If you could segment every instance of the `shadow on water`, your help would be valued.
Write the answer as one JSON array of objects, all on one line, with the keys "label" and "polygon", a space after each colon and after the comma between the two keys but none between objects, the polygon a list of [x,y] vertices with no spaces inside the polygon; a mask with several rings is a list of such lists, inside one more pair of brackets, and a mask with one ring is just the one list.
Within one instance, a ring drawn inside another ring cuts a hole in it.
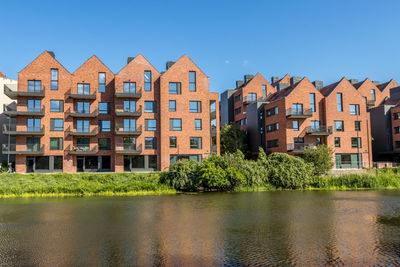
[{"label": "shadow on water", "polygon": [[264,192],[242,193],[213,193],[188,195],[104,198],[22,199],[4,200],[0,202],[0,266],[29,265],[52,266],[94,266],[101,265],[124,266],[197,266],[224,265],[234,266],[297,265],[400,265],[400,192],[363,191],[359,192]]}]

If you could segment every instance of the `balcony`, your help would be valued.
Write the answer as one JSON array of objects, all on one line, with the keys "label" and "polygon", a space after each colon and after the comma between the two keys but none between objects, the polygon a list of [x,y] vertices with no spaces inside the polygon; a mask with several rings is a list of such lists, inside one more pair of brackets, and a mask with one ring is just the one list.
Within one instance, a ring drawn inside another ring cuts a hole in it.
[{"label": "balcony", "polygon": [[98,133],[98,127],[95,128],[91,130],[93,131],[89,131],[89,129],[75,129],[71,130],[69,127],[67,130],[71,136],[96,136]]},{"label": "balcony", "polygon": [[[133,92],[115,92],[115,97],[120,98],[137,99],[138,99],[142,96],[142,92],[141,87],[140,89]],[[117,88],[116,91],[118,90]]]},{"label": "balcony", "polygon": [[115,131],[116,135],[140,135],[142,132],[142,127],[141,125],[137,127],[134,129],[130,128],[132,129],[126,128],[128,129],[121,128],[117,125],[116,124]]},{"label": "balcony", "polygon": [[76,89],[72,90],[70,90],[70,98],[74,99],[83,100],[95,100],[96,98],[96,90],[92,89],[90,93],[90,91],[85,91],[81,90],[79,91]]},{"label": "balcony", "polygon": [[315,146],[315,145],[311,143],[312,144],[298,143],[289,143],[291,144],[287,144],[287,151],[290,152],[300,152],[300,153],[305,151],[307,149],[316,147]]},{"label": "balcony", "polygon": [[15,100],[19,97],[44,97],[45,95],[45,89],[43,86],[40,90],[30,91],[27,90],[25,91],[20,90],[16,91],[12,90],[6,85],[4,85],[4,94],[8,96],[10,98],[14,100]]},{"label": "balcony", "polygon": [[97,113],[96,112],[92,112],[92,113],[78,111],[69,109],[67,112],[69,115],[69,116],[73,117],[82,118],[93,118],[97,117]]},{"label": "balcony", "polygon": [[86,145],[80,144],[74,144],[71,146],[70,144],[67,149],[69,152],[69,154],[76,155],[92,155],[97,153],[98,151],[98,147],[97,145],[93,145],[91,148],[90,145],[84,144]]},{"label": "balcony", "polygon": [[249,98],[248,96],[244,96],[243,101],[244,104],[249,104],[257,102],[257,98]]},{"label": "balcony", "polygon": [[42,146],[34,144],[30,145],[10,144],[10,146],[7,145],[9,144],[3,144],[2,147],[2,151],[3,155],[11,154],[18,155],[39,155],[44,154],[44,143]]},{"label": "balcony", "polygon": [[17,130],[16,127],[9,129],[7,124],[3,124],[3,131],[2,131],[4,135],[12,135],[10,136],[25,135],[33,136],[35,135],[39,136],[44,135],[45,128],[44,124],[41,128],[39,127],[29,127],[25,126],[23,127],[19,127]]},{"label": "balcony", "polygon": [[138,147],[136,144],[127,143],[123,144],[123,143],[121,144],[116,144],[115,148],[115,152],[121,154],[140,154],[142,151],[142,147],[141,143]]},{"label": "balcony", "polygon": [[12,117],[23,116],[37,116],[41,117],[45,115],[45,107],[43,106],[40,108],[33,109],[29,111],[27,106],[17,106],[17,110],[7,110],[7,108],[6,107],[3,113],[8,116]]},{"label": "balcony", "polygon": [[129,107],[125,107],[122,105],[116,105],[115,108],[115,115],[118,116],[133,117],[137,117],[141,116],[142,112],[142,106],[139,106],[139,108],[135,110],[130,109]]},{"label": "balcony", "polygon": [[326,127],[328,126],[322,125],[317,127],[313,126],[308,126],[305,131],[307,135],[322,136],[324,136],[332,134],[332,126]]},{"label": "balcony", "polygon": [[377,101],[374,100],[368,100],[366,101],[367,107],[371,107],[375,106],[375,102]]},{"label": "balcony", "polygon": [[300,110],[293,110],[292,108],[288,108],[286,111],[286,116],[287,118],[296,119],[305,119],[312,116],[312,110],[310,109],[304,110],[306,111]]}]

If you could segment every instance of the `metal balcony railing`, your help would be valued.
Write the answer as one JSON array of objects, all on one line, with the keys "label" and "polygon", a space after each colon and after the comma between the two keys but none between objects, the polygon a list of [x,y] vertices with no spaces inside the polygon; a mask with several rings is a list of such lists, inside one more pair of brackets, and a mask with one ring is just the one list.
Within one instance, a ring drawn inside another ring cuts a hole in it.
[{"label": "metal balcony railing", "polygon": [[90,128],[86,128],[72,129],[71,131],[70,126],[67,130],[67,133],[68,131],[70,135],[75,136],[96,136],[98,133],[98,127],[94,127],[90,132]]},{"label": "metal balcony railing", "polygon": [[81,110],[71,110],[71,108],[66,112],[70,115],[68,116],[74,117],[89,118],[93,118],[97,116],[98,115],[97,112],[88,112]]},{"label": "metal balcony railing", "polygon": [[90,89],[90,91],[80,90],[79,91],[76,87],[75,89],[70,89],[70,97],[74,99],[89,100],[95,100],[96,98],[96,94],[97,90],[94,88]]},{"label": "metal balcony railing", "polygon": [[253,97],[249,98],[248,96],[244,96],[243,101],[244,104],[248,104],[252,103],[257,102],[257,98],[255,97]]},{"label": "metal balcony railing", "polygon": [[289,118],[298,118],[296,119],[311,117],[312,115],[312,111],[311,109],[303,110],[288,108],[286,111],[286,117]]},{"label": "metal balcony railing", "polygon": [[127,128],[119,127],[117,124],[115,127],[115,131],[117,135],[140,135],[142,132],[142,125],[136,125],[136,128]]},{"label": "metal balcony railing", "polygon": [[40,144],[27,144],[23,145],[17,144],[10,144],[10,146],[7,144],[3,144],[2,147],[2,151],[3,155],[9,154],[22,155],[22,154],[29,155],[43,154],[44,152],[44,144],[40,146]]},{"label": "metal balcony railing", "polygon": [[16,107],[16,110],[9,110],[8,108],[4,108],[4,114],[11,117],[22,116],[44,116],[45,114],[45,107],[44,105],[39,108],[30,109],[29,110],[27,105],[23,105],[22,107],[21,105]]},{"label": "metal balcony railing", "polygon": [[305,129],[306,134],[311,135],[328,135],[332,134],[332,126],[328,126],[330,127],[323,125],[319,125],[321,126],[310,126],[306,127],[306,131]]},{"label": "metal balcony railing", "polygon": [[142,115],[142,106],[140,105],[138,109],[136,106],[136,110],[134,110],[130,107],[125,107],[122,105],[116,105],[115,108],[115,115],[118,116],[126,116],[137,117]]},{"label": "metal balcony railing", "polygon": [[96,154],[98,151],[98,147],[97,145],[83,144],[72,144],[74,145],[69,145],[67,149],[69,152],[69,154],[80,155],[87,155]]},{"label": "metal balcony railing", "polygon": [[287,144],[287,151],[290,152],[305,152],[303,151],[309,148],[314,148],[315,146],[315,144],[309,143],[291,143]]},{"label": "metal balcony railing", "polygon": [[129,154],[138,154],[142,152],[142,144],[139,145],[131,143],[120,143],[115,145],[115,149],[116,153]]},{"label": "metal balcony railing", "polygon": [[115,90],[115,97],[119,98],[123,98],[138,99],[142,96],[142,90],[141,88],[137,88],[135,91],[131,91],[127,92],[122,89],[119,88]]},{"label": "metal balcony railing", "polygon": [[8,125],[7,124],[3,124],[2,131],[4,135],[13,135],[11,136],[20,135],[44,135],[45,127],[44,125],[40,127],[26,127],[28,126],[20,127],[19,126],[17,130],[17,127],[13,126],[9,129]]},{"label": "metal balcony railing", "polygon": [[367,100],[366,103],[367,101],[367,106],[370,107],[375,106],[375,102],[377,101],[374,100]]},{"label": "metal balcony railing", "polygon": [[14,100],[15,100],[19,97],[44,97],[45,95],[45,87],[41,87],[40,90],[31,91],[26,88],[24,88],[20,90],[14,91],[16,90],[12,90],[6,85],[4,85],[4,94],[8,96],[10,98]]}]

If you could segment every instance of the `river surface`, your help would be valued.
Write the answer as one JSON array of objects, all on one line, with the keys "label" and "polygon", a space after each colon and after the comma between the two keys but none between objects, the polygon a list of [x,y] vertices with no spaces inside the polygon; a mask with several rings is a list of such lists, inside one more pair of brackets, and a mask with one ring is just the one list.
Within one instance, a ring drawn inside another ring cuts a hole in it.
[{"label": "river surface", "polygon": [[400,191],[360,191],[356,192],[284,192],[214,193],[183,195],[129,197],[89,198],[16,199],[0,200],[0,266],[6,266],[216,266],[270,266],[353,265],[357,266],[374,265],[400,265]]}]

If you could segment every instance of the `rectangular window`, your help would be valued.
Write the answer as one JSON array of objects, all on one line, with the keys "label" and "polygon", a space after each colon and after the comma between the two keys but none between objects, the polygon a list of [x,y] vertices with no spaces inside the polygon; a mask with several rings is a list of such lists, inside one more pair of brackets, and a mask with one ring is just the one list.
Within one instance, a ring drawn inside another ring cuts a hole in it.
[{"label": "rectangular window", "polygon": [[263,96],[266,96],[267,88],[267,86],[266,85],[262,85],[262,92]]},{"label": "rectangular window", "polygon": [[299,131],[299,121],[295,120],[291,123],[293,123],[293,130],[295,131]]},{"label": "rectangular window", "polygon": [[173,131],[181,131],[182,129],[182,120],[180,119],[170,119],[170,130]]},{"label": "rectangular window", "polygon": [[169,138],[170,142],[170,148],[177,148],[177,137],[171,137]]},{"label": "rectangular window", "polygon": [[239,95],[235,96],[234,100],[235,98],[235,102],[239,102],[242,98],[241,99],[241,94],[240,93]]},{"label": "rectangular window", "polygon": [[400,113],[394,113],[393,116],[394,120],[395,120],[399,119]]},{"label": "rectangular window", "polygon": [[99,72],[98,75],[98,80],[99,92],[104,93],[105,93],[106,89],[106,74],[103,72]]},{"label": "rectangular window", "polygon": [[355,121],[355,131],[361,131],[361,121]]},{"label": "rectangular window", "polygon": [[352,148],[361,148],[361,138],[359,137],[352,137],[351,140]]},{"label": "rectangular window", "polygon": [[400,141],[395,141],[395,148],[400,148]]},{"label": "rectangular window", "polygon": [[399,134],[400,132],[400,127],[394,127],[394,132],[395,134]]},{"label": "rectangular window", "polygon": [[51,69],[51,90],[58,90],[58,69]]},{"label": "rectangular window", "polygon": [[235,109],[235,113],[236,115],[241,114],[242,110],[240,106],[239,108]]},{"label": "rectangular window", "polygon": [[123,85],[124,89],[124,93],[135,94],[136,92],[136,83],[134,82],[124,82]]},{"label": "rectangular window", "polygon": [[376,100],[375,91],[374,89],[371,89],[371,100],[374,101]]},{"label": "rectangular window", "polygon": [[145,113],[155,113],[157,112],[156,107],[156,102],[154,101],[145,101]]},{"label": "rectangular window", "polygon": [[77,107],[76,111],[78,112],[76,113],[82,113],[89,114],[90,112],[90,103],[88,102],[77,102],[76,107]]},{"label": "rectangular window", "polygon": [[189,104],[189,111],[192,113],[200,113],[201,111],[201,101],[190,101]]},{"label": "rectangular window", "polygon": [[156,149],[157,147],[157,141],[156,137],[145,137],[145,149]]},{"label": "rectangular window", "polygon": [[293,114],[297,114],[302,115],[303,113],[303,104],[298,103],[294,103],[293,105],[292,103],[292,110]]},{"label": "rectangular window", "polygon": [[170,100],[169,103],[169,111],[174,112],[176,111],[176,101],[174,100]]},{"label": "rectangular window", "polygon": [[200,119],[195,119],[195,130],[202,130],[202,120]]},{"label": "rectangular window", "polygon": [[32,118],[28,118],[27,121],[27,131],[30,132],[39,132],[41,127],[41,119]]},{"label": "rectangular window", "polygon": [[111,139],[109,138],[99,138],[98,140],[98,144],[99,150],[111,150]]},{"label": "rectangular window", "polygon": [[275,115],[279,114],[278,113],[278,107],[274,107],[274,108],[269,109],[266,111],[266,115],[267,117]]},{"label": "rectangular window", "polygon": [[56,138],[52,137],[50,139],[50,150],[63,150],[63,138],[59,137]]},{"label": "rectangular window", "polygon": [[337,93],[337,111],[339,112],[343,112],[343,108],[342,97],[342,93]]},{"label": "rectangular window", "polygon": [[90,84],[88,84],[78,83],[77,86],[77,94],[86,95],[90,95]]},{"label": "rectangular window", "polygon": [[41,100],[29,99],[27,102],[27,111],[32,112],[41,112]]},{"label": "rectangular window", "polygon": [[193,149],[201,149],[202,147],[202,138],[200,137],[190,137],[190,148]]},{"label": "rectangular window", "polygon": [[125,137],[124,136],[123,141],[124,150],[136,150],[136,138],[134,137]]},{"label": "rectangular window", "polygon": [[110,120],[99,120],[99,126],[100,132],[111,132],[111,124]]},{"label": "rectangular window", "polygon": [[151,91],[151,82],[152,80],[151,75],[151,71],[144,71],[144,91]]},{"label": "rectangular window", "polygon": [[358,104],[350,104],[350,115],[360,115],[360,108]]},{"label": "rectangular window", "polygon": [[196,91],[196,72],[192,71],[190,71],[189,74],[189,91],[193,92]]},{"label": "rectangular window", "polygon": [[90,121],[88,120],[77,120],[76,129],[77,132],[81,132],[88,133],[90,130]]},{"label": "rectangular window", "polygon": [[169,85],[169,94],[181,94],[181,83],[179,82],[170,82]]},{"label": "rectangular window", "polygon": [[279,145],[279,140],[277,139],[273,140],[267,140],[267,148],[269,148],[278,147]]},{"label": "rectangular window", "polygon": [[53,131],[62,131],[64,130],[63,123],[63,119],[57,119],[53,118],[51,119],[50,120],[50,130]]},{"label": "rectangular window", "polygon": [[338,148],[341,146],[340,141],[340,137],[335,137],[334,140],[335,147],[339,147]]},{"label": "rectangular window", "polygon": [[89,151],[90,149],[90,138],[77,138],[76,147],[78,150],[83,151]]},{"label": "rectangular window", "polygon": [[108,102],[99,102],[99,114],[109,114],[110,112],[110,103]]},{"label": "rectangular window", "polygon": [[344,130],[344,122],[342,121],[334,121],[335,131],[339,132],[343,132]]},{"label": "rectangular window", "polygon": [[123,122],[124,131],[133,132],[137,131],[136,130],[136,119],[124,119]]},{"label": "rectangular window", "polygon": [[278,123],[274,123],[274,124],[267,125],[266,129],[267,127],[266,131],[269,132],[277,131],[279,129],[279,125]]},{"label": "rectangular window", "polygon": [[33,80],[29,80],[28,83],[28,91],[31,92],[41,92],[41,81]]},{"label": "rectangular window", "polygon": [[155,119],[145,119],[145,130],[148,131],[155,131],[157,130],[157,126],[156,121]]},{"label": "rectangular window", "polygon": [[27,137],[27,142],[26,140],[27,147],[27,151],[40,151],[40,138],[38,137]]},{"label": "rectangular window", "polygon": [[129,100],[125,100],[123,103],[124,107],[124,112],[136,112],[136,101]]},{"label": "rectangular window", "polygon": [[63,112],[64,110],[63,105],[64,101],[62,100],[50,100],[50,112]]},{"label": "rectangular window", "polygon": [[314,120],[313,119],[310,123],[310,124],[312,131],[320,131],[320,121]]},{"label": "rectangular window", "polygon": [[312,112],[316,112],[316,108],[315,97],[315,93],[311,93],[309,94],[310,98],[310,107]]},{"label": "rectangular window", "polygon": [[257,99],[257,94],[255,93],[248,93],[248,101],[253,102],[255,102]]}]

